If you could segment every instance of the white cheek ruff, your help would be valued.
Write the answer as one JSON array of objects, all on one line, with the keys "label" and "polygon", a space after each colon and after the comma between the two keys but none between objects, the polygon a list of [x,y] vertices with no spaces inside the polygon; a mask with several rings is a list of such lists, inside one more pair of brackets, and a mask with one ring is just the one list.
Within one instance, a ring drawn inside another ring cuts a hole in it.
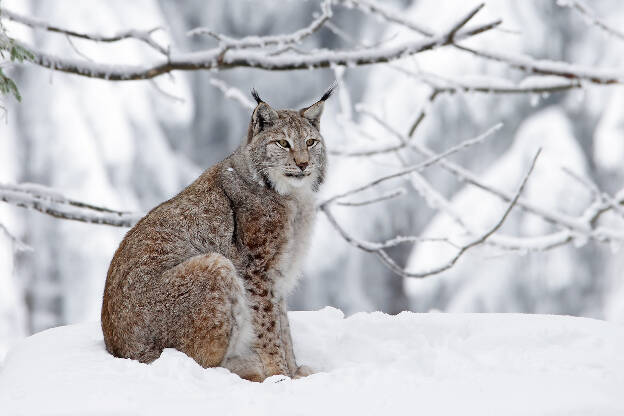
[{"label": "white cheek ruff", "polygon": [[268,172],[268,177],[274,189],[281,195],[288,195],[294,192],[307,191],[311,192],[316,179],[316,174],[312,174],[300,178],[294,177],[286,177],[279,168],[271,168]]}]

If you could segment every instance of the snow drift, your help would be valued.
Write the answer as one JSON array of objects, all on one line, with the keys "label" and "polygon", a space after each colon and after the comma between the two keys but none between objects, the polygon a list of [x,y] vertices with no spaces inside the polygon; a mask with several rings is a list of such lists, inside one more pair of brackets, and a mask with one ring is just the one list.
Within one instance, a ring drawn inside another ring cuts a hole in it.
[{"label": "snow drift", "polygon": [[222,368],[203,369],[187,356],[173,349],[165,350],[160,358],[150,365],[113,357],[105,351],[99,325],[95,323],[60,327],[41,332],[18,343],[9,353],[0,372],[0,412],[4,415],[123,415],[130,414],[343,415],[421,414],[432,415],[624,415],[624,327],[597,320],[549,315],[405,313],[394,316],[377,313],[359,313],[345,319],[339,310],[327,308],[316,312],[293,312],[290,316],[298,361],[314,367],[319,373],[303,379],[291,380],[282,376],[271,377],[263,383],[248,382]]}]

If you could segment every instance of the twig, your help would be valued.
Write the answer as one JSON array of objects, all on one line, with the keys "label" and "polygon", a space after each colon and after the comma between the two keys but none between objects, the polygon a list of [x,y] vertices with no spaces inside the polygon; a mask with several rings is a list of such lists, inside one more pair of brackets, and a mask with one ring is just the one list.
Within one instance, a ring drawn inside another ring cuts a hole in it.
[{"label": "twig", "polygon": [[624,219],[624,209],[618,201],[614,197],[603,191],[590,179],[582,176],[574,172],[566,167],[562,167],[562,170],[569,176],[585,187],[592,195],[604,204],[608,204],[613,210],[616,213]]},{"label": "twig", "polygon": [[141,215],[127,212],[118,211],[81,202],[68,199],[59,194],[41,186],[0,184],[0,200],[19,207],[33,209],[45,214],[58,218],[79,221],[88,223],[109,225],[121,227],[130,227],[137,222]]},{"label": "twig", "polygon": [[601,19],[597,17],[595,13],[586,5],[580,1],[576,0],[567,0],[563,1],[559,1],[556,3],[564,7],[569,7],[571,8],[584,17],[591,23],[610,35],[612,35],[621,40],[624,40],[624,32],[621,31],[606,23]]},{"label": "twig", "polygon": [[412,138],[417,129],[426,117],[428,110],[440,93],[441,92],[439,89],[435,89],[428,98],[428,101],[423,107],[411,125],[409,129],[407,137]]},{"label": "twig", "polygon": [[108,36],[99,34],[79,32],[72,30],[62,28],[39,19],[21,15],[2,7],[1,18],[7,18],[21,24],[34,28],[41,29],[51,32],[63,34],[67,36],[89,40],[97,42],[111,43],[127,39],[135,39],[145,43],[162,54],[168,56],[168,49],[160,45],[151,38],[152,33],[163,28],[157,27],[143,31],[133,29],[129,30],[121,31],[115,34]]},{"label": "twig", "polygon": [[469,243],[461,246],[457,253],[446,263],[437,267],[421,272],[409,272],[399,266],[387,253],[384,248],[376,244],[358,240],[341,227],[331,212],[328,205],[321,206],[321,209],[334,227],[348,243],[362,250],[376,254],[384,264],[399,276],[407,278],[423,278],[438,274],[449,269],[469,250],[474,247],[482,244],[502,226],[511,211],[516,204],[532,172],[540,152],[539,150],[533,159],[531,164],[518,189],[503,214],[493,227],[483,234]]},{"label": "twig", "polygon": [[34,251],[33,248],[16,237],[3,225],[5,224],[0,223],[0,231],[12,242],[14,252],[30,252]]},{"label": "twig", "polygon": [[505,63],[509,66],[529,72],[544,75],[553,75],[575,80],[585,80],[595,84],[607,85],[614,84],[621,84],[624,80],[624,71],[616,69],[597,69],[589,67],[584,67],[561,62],[538,60],[525,56],[499,52],[480,50],[459,45],[454,46],[459,49],[487,59]]},{"label": "twig", "polygon": [[533,94],[552,93],[566,91],[572,89],[582,88],[584,84],[579,80],[571,80],[555,76],[550,77],[542,76],[534,79],[540,82],[531,82],[531,79],[527,79],[515,85],[506,80],[500,80],[501,82],[497,83],[490,79],[481,81],[473,79],[467,80],[443,76],[423,71],[415,72],[401,68],[397,69],[401,72],[410,77],[418,79],[431,86],[431,88],[439,94],[444,93],[454,94],[459,92],[464,93],[507,94]]},{"label": "twig", "polygon": [[348,7],[355,7],[366,13],[372,13],[380,16],[387,21],[397,23],[425,36],[430,37],[435,36],[435,31],[423,25],[405,19],[402,13],[380,4],[372,0],[338,0],[338,2]]},{"label": "twig", "polygon": [[215,32],[209,29],[201,27],[193,29],[187,32],[188,36],[204,35],[206,34],[213,37],[219,41],[221,46],[227,49],[239,49],[259,47],[260,48],[268,46],[277,45],[281,46],[300,43],[306,38],[318,31],[332,16],[331,4],[333,0],[324,0],[321,4],[321,15],[315,19],[306,27],[290,34],[276,35],[272,35],[260,37],[256,36],[250,36],[239,39],[235,39]]},{"label": "twig", "polygon": [[223,80],[211,77],[209,81],[212,86],[218,89],[222,92],[225,97],[231,99],[239,104],[246,109],[254,109],[256,105],[253,101],[248,98],[248,94],[243,93],[241,90],[228,84]]},{"label": "twig", "polygon": [[453,43],[455,35],[461,28],[465,25],[483,8],[485,4],[481,3],[472,9],[460,19],[452,25],[451,29],[448,32],[448,39],[449,43]]},{"label": "twig", "polygon": [[420,171],[442,160],[448,156],[475,144],[480,143],[502,127],[502,123],[499,123],[478,136],[474,138],[466,140],[450,148],[443,153],[431,155],[428,159],[416,165],[406,168],[394,173],[377,178],[374,180],[345,192],[333,196],[325,200],[319,204],[320,208],[345,197],[368,189],[376,186],[388,180],[404,176],[416,171]]},{"label": "twig", "polygon": [[[223,70],[242,67],[257,68],[268,70],[292,70],[325,68],[339,65],[356,66],[390,62],[422,52],[444,46],[448,44],[448,33],[424,40],[407,42],[398,45],[360,50],[328,51],[318,50],[306,56],[294,53],[286,53],[276,56],[271,56],[269,51],[249,49],[235,49],[229,50],[222,46],[199,52],[170,54],[167,59],[150,66],[138,66],[106,65],[59,57],[44,52],[21,42],[15,42],[30,51],[33,56],[32,62],[42,67],[93,78],[99,78],[116,81],[148,79],[177,70]],[[500,24],[499,20],[468,29],[462,30],[453,37],[455,41],[465,39],[494,28]]]},{"label": "twig", "polygon": [[404,195],[406,192],[404,188],[399,188],[395,190],[381,195],[376,197],[360,201],[337,201],[335,205],[346,206],[362,206],[369,205],[375,203],[384,201],[398,197]]}]

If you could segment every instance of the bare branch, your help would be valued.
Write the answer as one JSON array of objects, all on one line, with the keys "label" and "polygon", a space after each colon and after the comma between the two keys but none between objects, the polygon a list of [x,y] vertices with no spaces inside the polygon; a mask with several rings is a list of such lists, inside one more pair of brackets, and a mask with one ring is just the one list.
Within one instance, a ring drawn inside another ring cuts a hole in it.
[{"label": "bare branch", "polygon": [[[602,203],[589,207],[583,216],[576,218],[560,212],[547,210],[521,198],[517,203],[517,206],[531,213],[556,226],[568,229],[580,235],[599,241],[624,240],[624,234],[610,229],[594,229],[593,225],[600,216],[611,209],[609,203]],[[513,195],[506,191],[498,189],[483,182],[473,173],[445,158],[437,160],[437,165],[453,174],[461,181],[470,184],[496,196],[507,203],[512,200]],[[408,140],[383,120],[373,114],[368,114],[387,131],[402,142]],[[427,157],[434,157],[437,153],[417,142],[412,142],[407,148],[415,151]],[[617,204],[622,204],[624,200],[624,191],[620,199],[616,198]]]},{"label": "bare branch", "polygon": [[13,247],[14,252],[32,252],[33,248],[16,237],[0,222],[0,231],[10,240]]},{"label": "bare branch", "polygon": [[[351,151],[340,149],[329,149],[328,151],[330,154],[342,157],[367,157],[391,153],[395,153],[409,146],[412,138],[417,128],[426,116],[430,106],[438,96],[439,92],[440,91],[434,90],[427,102],[422,108],[410,128],[409,135],[407,138],[400,137],[400,143],[395,145],[389,145],[376,147],[368,149],[356,150]],[[357,107],[357,111],[376,120],[377,116],[360,104]]]},{"label": "bare branch", "polygon": [[227,49],[262,48],[268,46],[276,45],[281,46],[300,43],[306,38],[318,31],[332,16],[331,4],[333,0],[323,0],[321,7],[322,12],[320,16],[315,19],[306,27],[290,34],[278,35],[272,35],[260,37],[256,36],[250,36],[239,39],[231,38],[202,27],[196,28],[191,30],[186,34],[189,36],[203,35],[207,34],[219,40],[221,46]]},{"label": "bare branch", "polygon": [[556,3],[564,7],[570,7],[582,16],[592,24],[596,26],[608,34],[614,36],[620,40],[624,40],[624,32],[621,31],[606,23],[601,19],[597,17],[595,13],[585,4],[578,0],[564,0]]},{"label": "bare branch", "polygon": [[435,89],[428,98],[428,102],[424,105],[419,113],[410,127],[408,133],[408,138],[412,138],[417,129],[425,118],[430,107],[438,96],[441,91],[439,89]]},{"label": "bare branch", "polygon": [[65,36],[84,39],[99,42],[109,43],[116,42],[126,39],[134,39],[143,42],[167,57],[169,50],[154,41],[151,35],[156,31],[163,29],[160,27],[156,27],[149,30],[142,31],[138,30],[128,30],[119,32],[109,36],[99,34],[79,32],[59,27],[46,22],[42,20],[22,15],[3,8],[1,15],[2,18],[7,18],[13,21],[33,28],[46,30],[47,31],[67,35]]},{"label": "bare branch", "polygon": [[474,138],[466,140],[450,148],[443,153],[431,155],[427,160],[416,165],[406,168],[394,173],[380,177],[366,184],[328,198],[319,204],[319,208],[330,204],[333,202],[350,195],[355,194],[376,186],[388,180],[404,176],[416,171],[420,171],[442,160],[448,156],[475,144],[480,143],[502,127],[502,123],[499,123],[480,135]]},{"label": "bare branch", "polygon": [[[473,49],[453,43],[457,48],[474,54],[481,57],[506,63],[511,66],[525,71],[543,75],[554,75],[573,80],[584,80],[596,84],[619,84],[623,82],[624,78],[624,73],[618,69],[599,69],[583,67],[562,62],[535,60],[529,57],[500,53],[489,52]],[[394,11],[389,11],[387,8],[382,11],[374,7],[369,7],[365,9],[379,16],[387,21],[399,24],[405,27],[413,30],[426,36],[432,37],[433,33],[429,31],[423,31],[419,28],[414,26],[414,22],[404,17],[404,14]]]},{"label": "bare branch", "polygon": [[505,79],[487,78],[477,79],[471,76],[469,80],[448,77],[423,71],[415,72],[401,68],[400,71],[406,75],[420,80],[431,86],[436,93],[447,93],[452,94],[460,92],[465,93],[508,94],[533,94],[552,93],[566,91],[572,89],[582,88],[584,84],[579,80],[571,80],[556,76],[532,76],[522,81],[516,85]]},{"label": "bare branch", "polygon": [[37,185],[24,184],[20,185],[0,184],[0,200],[15,206],[36,210],[42,213],[58,218],[97,224],[102,224],[123,227],[131,227],[142,215],[113,210],[69,199],[47,188]]},{"label": "bare branch", "polygon": [[[393,46],[371,48],[364,50],[355,49],[340,51],[317,50],[307,56],[296,53],[286,53],[275,56],[264,50],[242,49],[228,49],[220,46],[209,50],[197,52],[170,54],[166,60],[150,66],[142,66],[106,65],[59,57],[38,50],[32,46],[17,42],[21,46],[29,50],[34,56],[32,62],[42,67],[83,76],[117,81],[149,79],[176,70],[218,69],[222,70],[242,67],[257,68],[268,70],[291,70],[325,68],[338,65],[355,66],[389,62],[449,44],[448,33],[424,40],[408,42]],[[491,29],[500,24],[499,20],[469,29],[462,30],[453,37],[455,41],[462,40]]]},{"label": "bare branch", "polygon": [[[572,241],[574,236],[568,230],[541,236],[519,237],[498,234],[490,236],[484,244],[508,251],[542,251],[551,249],[568,243]],[[449,200],[442,195],[421,175],[414,171],[411,176],[411,182],[414,188],[423,198],[430,208],[437,210],[447,215],[469,236],[476,236],[481,235],[479,231],[469,225],[454,208]],[[459,248],[457,244],[452,244],[456,247]]]},{"label": "bare branch", "polygon": [[338,0],[338,2],[343,4],[348,7],[355,7],[366,13],[372,13],[380,16],[385,20],[390,22],[397,23],[425,36],[430,37],[435,36],[435,31],[425,26],[408,20],[403,17],[404,13],[382,5],[372,0]]},{"label": "bare branch", "polygon": [[[561,168],[566,174],[585,187],[600,203],[608,205],[616,213],[624,219],[624,207],[614,197],[603,191],[589,178],[584,177],[574,172],[566,167]],[[592,220],[594,223],[597,218],[593,218]]]},{"label": "bare branch", "polygon": [[239,89],[228,84],[224,81],[213,77],[209,79],[210,84],[221,91],[225,97],[233,100],[239,104],[246,109],[254,109],[256,105],[253,101],[249,99],[247,94],[244,93]]},{"label": "bare branch", "polygon": [[379,196],[361,201],[337,201],[335,205],[348,206],[362,206],[384,201],[398,197],[404,195],[406,192],[404,188],[399,188],[395,190],[384,194]]},{"label": "bare branch", "polygon": [[624,71],[617,69],[598,69],[554,61],[537,60],[526,56],[499,52],[480,50],[459,45],[454,45],[459,49],[487,59],[505,63],[512,67],[533,73],[544,75],[553,75],[575,80],[584,80],[596,84],[608,85],[611,84],[621,84],[624,80]]},{"label": "bare branch", "polygon": [[464,26],[483,8],[485,4],[481,3],[475,7],[460,19],[452,25],[451,29],[448,32],[448,38],[451,43],[454,41],[455,34]]},{"label": "bare branch", "polygon": [[344,239],[352,245],[362,250],[376,254],[385,265],[398,275],[407,278],[422,278],[432,276],[440,273],[453,267],[458,260],[469,250],[474,247],[482,244],[500,228],[517,202],[534,168],[538,156],[540,152],[538,151],[533,160],[518,189],[511,200],[507,208],[496,224],[481,236],[462,246],[460,248],[453,258],[446,263],[437,267],[421,272],[409,272],[397,265],[395,261],[390,257],[384,249],[388,245],[384,246],[375,243],[371,243],[359,240],[348,233],[339,224],[331,212],[328,205],[321,206],[321,210],[323,211],[330,222],[338,231]]}]

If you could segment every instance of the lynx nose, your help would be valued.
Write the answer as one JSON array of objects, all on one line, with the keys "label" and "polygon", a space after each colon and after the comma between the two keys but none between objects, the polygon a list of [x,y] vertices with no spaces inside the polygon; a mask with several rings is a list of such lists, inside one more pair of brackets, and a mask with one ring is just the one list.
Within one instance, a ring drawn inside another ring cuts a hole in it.
[{"label": "lynx nose", "polygon": [[295,157],[293,157],[295,164],[299,167],[301,171],[303,171],[307,168],[309,161],[309,154],[305,151],[295,151],[293,155]]}]

